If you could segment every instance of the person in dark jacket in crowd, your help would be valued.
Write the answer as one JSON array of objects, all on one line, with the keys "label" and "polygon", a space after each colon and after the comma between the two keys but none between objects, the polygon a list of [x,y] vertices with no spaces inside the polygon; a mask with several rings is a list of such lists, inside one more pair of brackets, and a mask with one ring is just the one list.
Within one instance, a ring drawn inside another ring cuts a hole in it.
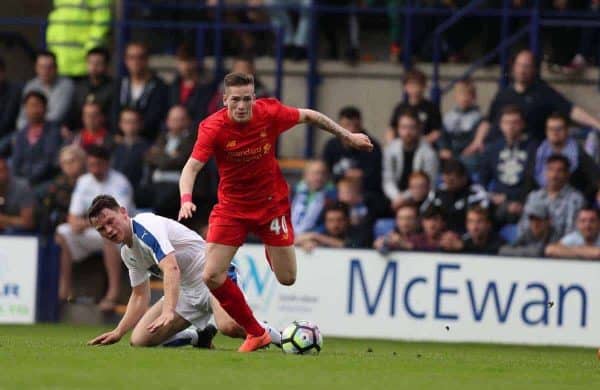
[{"label": "person in dark jacket in crowd", "polygon": [[23,105],[27,125],[18,132],[15,141],[12,159],[13,171],[15,176],[26,180],[35,189],[52,179],[58,171],[57,157],[62,141],[58,128],[51,123],[47,122],[45,118],[47,106],[47,99],[43,93],[36,91],[30,91],[25,95]]},{"label": "person in dark jacket in crowd", "polygon": [[481,168],[479,172],[479,181],[486,188],[495,207],[495,220],[498,225],[518,222],[522,212],[524,203],[528,194],[534,187],[533,174],[536,146],[534,142],[526,138],[523,114],[519,107],[514,105],[504,107],[500,120],[500,126],[502,133],[502,138],[486,148],[481,163]]},{"label": "person in dark jacket in crowd", "polygon": [[[333,176],[335,182],[343,177],[350,178],[359,178],[362,182],[364,191],[372,196],[376,196],[383,197],[382,190],[382,151],[380,145],[371,137],[374,147],[372,152],[365,152],[346,147],[338,138],[332,137],[326,144],[323,150],[322,158],[326,163]],[[361,113],[356,107],[348,106],[341,109],[338,116],[338,121],[341,126],[355,133],[359,132],[370,135],[363,127]]]},{"label": "person in dark jacket in crowd", "polygon": [[86,103],[93,103],[98,104],[105,118],[109,118],[112,104],[114,88],[113,81],[109,74],[110,54],[107,49],[98,47],[89,50],[86,57],[87,69],[88,73],[86,77],[76,82],[71,113],[71,121],[70,125],[71,129],[79,129],[83,125],[82,120],[82,111]]},{"label": "person in dark jacket in crowd", "polygon": [[149,141],[153,141],[158,133],[168,109],[168,89],[165,83],[150,69],[148,59],[148,49],[144,44],[137,42],[128,43],[125,53],[125,63],[128,74],[117,81],[113,99],[111,123],[113,130],[117,129],[121,111],[125,108],[132,108],[138,111],[141,115],[143,122],[140,135]]},{"label": "person in dark jacket in crowd", "polygon": [[207,116],[209,102],[214,95],[217,89],[217,84],[214,79],[205,72],[201,63],[200,64],[188,45],[182,45],[178,50],[176,54],[176,68],[177,72],[175,78],[169,87],[169,106],[181,105],[185,107],[194,124],[196,124]]},{"label": "person in dark jacket in crowd", "polygon": [[481,185],[472,183],[468,175],[466,168],[463,163],[457,160],[448,160],[442,164],[442,183],[438,190],[430,193],[421,207],[423,210],[433,205],[440,207],[446,212],[447,228],[458,233],[463,233],[465,229],[466,212],[471,206],[479,205],[483,208],[489,208],[491,204],[488,194]]}]

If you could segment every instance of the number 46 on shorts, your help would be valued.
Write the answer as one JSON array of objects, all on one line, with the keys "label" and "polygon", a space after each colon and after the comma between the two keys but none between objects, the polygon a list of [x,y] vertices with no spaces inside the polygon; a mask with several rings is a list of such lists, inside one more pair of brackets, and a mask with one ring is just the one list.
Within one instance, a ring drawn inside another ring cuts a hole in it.
[{"label": "number 46 on shorts", "polygon": [[282,217],[277,217],[272,220],[270,224],[270,230],[276,234],[277,235],[283,234],[287,235],[288,234],[288,230],[285,216],[280,216]]}]

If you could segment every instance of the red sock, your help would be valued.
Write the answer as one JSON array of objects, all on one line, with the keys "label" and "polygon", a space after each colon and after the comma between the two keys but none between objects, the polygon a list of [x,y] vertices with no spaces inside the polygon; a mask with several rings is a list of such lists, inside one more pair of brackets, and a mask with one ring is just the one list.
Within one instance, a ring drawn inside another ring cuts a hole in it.
[{"label": "red sock", "polygon": [[241,326],[245,329],[246,333],[255,336],[261,336],[266,331],[258,322],[255,318],[250,308],[247,303],[243,294],[237,285],[228,276],[223,284],[211,292],[219,302],[225,311]]}]

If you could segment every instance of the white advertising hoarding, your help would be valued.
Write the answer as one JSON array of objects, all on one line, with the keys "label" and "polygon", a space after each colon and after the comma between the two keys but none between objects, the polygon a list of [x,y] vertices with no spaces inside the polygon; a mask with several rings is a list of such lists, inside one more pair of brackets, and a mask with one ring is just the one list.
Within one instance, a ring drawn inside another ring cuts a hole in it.
[{"label": "white advertising hoarding", "polygon": [[35,322],[37,281],[38,251],[38,238],[6,236],[0,238],[0,324],[29,324]]},{"label": "white advertising hoarding", "polygon": [[296,283],[290,287],[279,285],[267,264],[262,246],[247,245],[239,249],[236,259],[241,276],[241,284],[257,317],[280,327],[296,319],[316,321],[325,335],[338,336],[414,340],[581,346],[600,347],[600,263],[573,261],[543,260],[461,255],[413,253],[393,253],[384,257],[374,251],[318,249],[309,254],[297,249],[298,275]]}]

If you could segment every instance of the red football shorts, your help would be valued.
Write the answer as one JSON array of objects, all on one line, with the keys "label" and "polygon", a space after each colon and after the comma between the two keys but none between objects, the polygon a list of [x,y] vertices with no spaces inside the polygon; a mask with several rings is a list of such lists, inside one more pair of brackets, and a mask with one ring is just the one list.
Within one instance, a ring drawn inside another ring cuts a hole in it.
[{"label": "red football shorts", "polygon": [[291,246],[294,242],[294,233],[291,219],[289,202],[286,200],[282,205],[269,213],[262,212],[233,215],[222,211],[222,206],[216,205],[210,215],[207,237],[207,242],[239,247],[245,242],[248,233],[253,233],[259,237],[264,244],[272,246]]}]

